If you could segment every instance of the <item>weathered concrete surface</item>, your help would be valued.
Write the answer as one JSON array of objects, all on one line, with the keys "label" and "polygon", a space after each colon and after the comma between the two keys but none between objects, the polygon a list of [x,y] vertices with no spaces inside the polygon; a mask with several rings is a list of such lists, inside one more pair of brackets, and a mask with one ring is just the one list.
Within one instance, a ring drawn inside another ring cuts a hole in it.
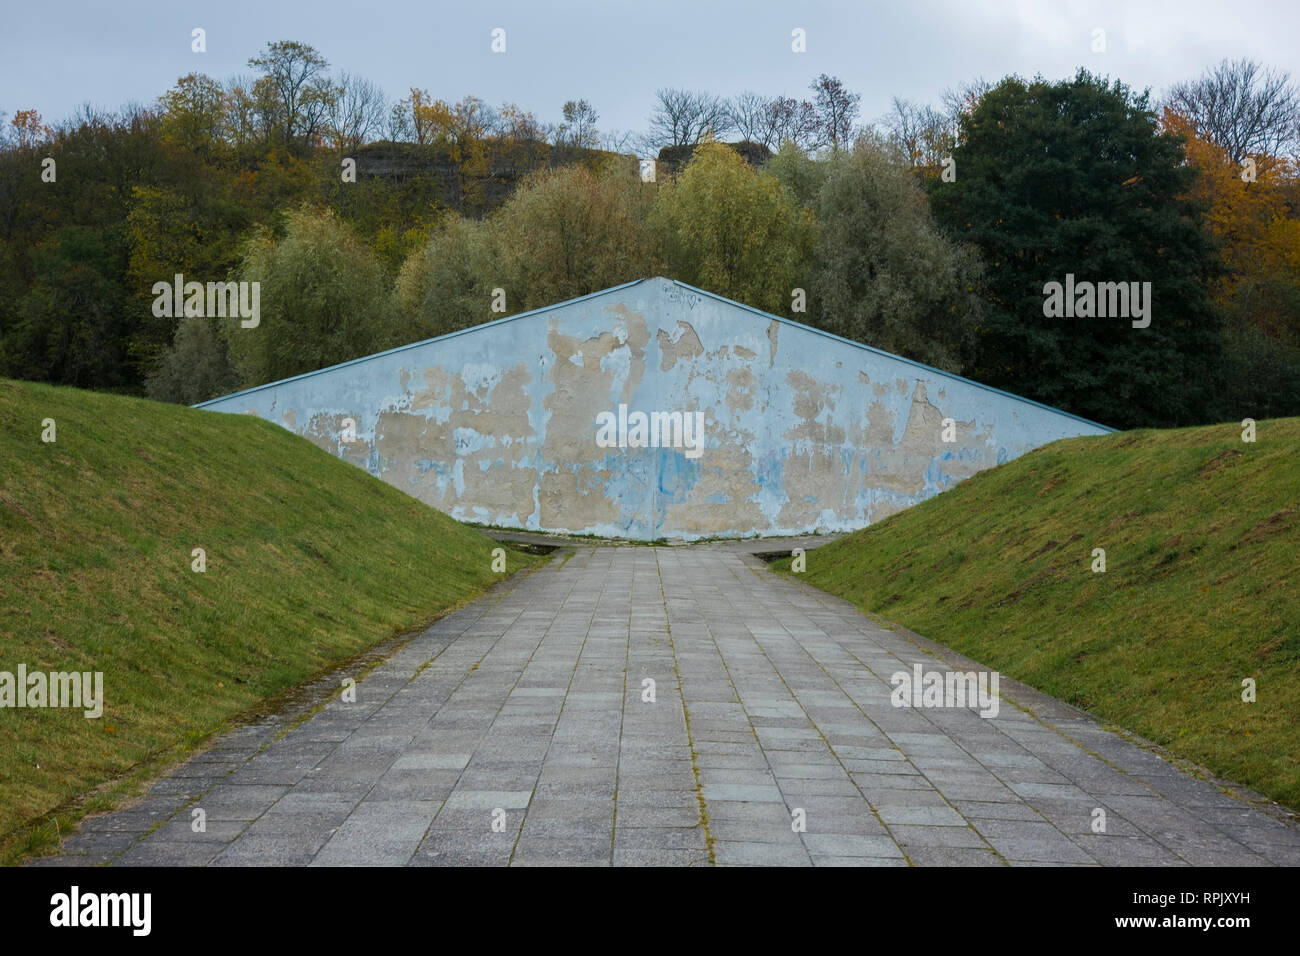
[{"label": "weathered concrete surface", "polygon": [[[844,537],[843,532],[834,534],[732,539],[719,539],[710,543],[717,547],[760,556],[789,556],[796,547],[807,552]],[[538,548],[554,550],[566,546],[582,547],[603,546],[622,546],[627,544],[627,540],[603,538],[583,538],[572,536],[491,528],[481,531],[488,537],[499,542],[508,542]],[[664,541],[663,546],[693,547],[697,545]]]},{"label": "weathered concrete surface", "polygon": [[[984,719],[974,708],[894,708],[889,676],[913,666],[978,670],[980,666],[920,638],[874,624],[845,602],[775,572],[738,549],[710,545],[691,548],[589,547],[557,553],[551,562],[439,622],[359,682],[354,704],[335,699],[300,725],[288,714],[233,732],[162,780],[134,807],[86,821],[51,864],[190,865],[310,864],[315,865],[708,865],[1300,865],[1300,830],[1213,784],[1192,777],[1063,703],[1003,680],[998,715]],[[645,679],[655,680],[655,701],[642,699]],[[1106,812],[1105,833],[1093,832],[1098,808]],[[805,813],[806,832],[792,828],[796,809]],[[199,808],[207,815],[203,833],[192,825]]]},{"label": "weathered concrete surface", "polygon": [[[935,494],[970,475],[1062,437],[1106,432],[1103,426],[746,307],[669,280],[655,278],[204,403],[203,408],[259,415],[287,427],[456,518],[504,527],[612,536],[635,540],[798,534],[858,529]],[[620,410],[704,416],[704,437],[699,452],[662,440],[657,447],[600,447],[597,417]],[[942,440],[947,417],[955,423],[955,442]],[[346,419],[355,425],[355,440],[346,442]]]}]

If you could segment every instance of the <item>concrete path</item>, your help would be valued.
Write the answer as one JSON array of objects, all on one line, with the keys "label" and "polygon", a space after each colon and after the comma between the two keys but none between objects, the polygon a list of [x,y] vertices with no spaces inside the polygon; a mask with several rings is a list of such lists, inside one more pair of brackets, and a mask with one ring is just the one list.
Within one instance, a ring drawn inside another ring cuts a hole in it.
[{"label": "concrete path", "polygon": [[736,549],[704,545],[690,548],[584,547],[559,551],[544,568],[508,582],[406,645],[357,684],[355,704],[334,697],[311,719],[272,718],[230,734],[159,782],[136,806],[89,820],[47,864],[118,864],[705,865],[1300,864],[1300,831],[1185,773],[1064,704],[1003,679],[997,717],[982,718],[976,709],[894,707],[888,678],[919,663],[929,670],[978,670],[980,666],[905,632],[888,630],[812,587],[777,576],[753,556]]}]

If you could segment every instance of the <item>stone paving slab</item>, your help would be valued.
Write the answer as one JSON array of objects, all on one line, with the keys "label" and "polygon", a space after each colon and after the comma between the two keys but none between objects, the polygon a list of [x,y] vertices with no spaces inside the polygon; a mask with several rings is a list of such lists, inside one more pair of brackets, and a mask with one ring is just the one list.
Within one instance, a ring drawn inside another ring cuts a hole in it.
[{"label": "stone paving slab", "polygon": [[1255,795],[1193,776],[1060,701],[1003,678],[997,716],[983,717],[977,707],[895,707],[889,677],[900,670],[983,671],[979,664],[903,629],[885,628],[836,598],[769,570],[750,546],[622,547],[584,543],[564,547],[542,568],[508,581],[399,648],[357,683],[355,703],[332,697],[308,720],[277,715],[231,732],[161,780],[134,806],[88,820],[43,865],[787,866],[1218,865],[1300,865],[1300,828],[1266,811]]}]

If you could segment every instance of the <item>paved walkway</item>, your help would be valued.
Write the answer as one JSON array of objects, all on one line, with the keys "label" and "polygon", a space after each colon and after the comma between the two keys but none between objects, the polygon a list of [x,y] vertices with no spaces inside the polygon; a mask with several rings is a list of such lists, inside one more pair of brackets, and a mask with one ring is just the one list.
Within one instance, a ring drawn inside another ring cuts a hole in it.
[{"label": "paved walkway", "polygon": [[[735,549],[705,545],[691,548],[585,547],[560,551],[542,569],[507,582],[406,645],[357,684],[355,704],[334,697],[311,719],[272,718],[230,734],[159,782],[136,806],[89,820],[50,863],[371,865],[624,864],[709,865],[1300,864],[1300,831],[1181,771],[1067,706],[1004,679],[998,716],[983,719],[974,708],[894,708],[889,676],[921,663],[928,671],[979,667],[908,633],[885,629],[815,588],[775,575],[757,558]],[[205,814],[205,832],[193,832],[196,808]],[[643,700],[646,679],[654,680],[654,702]],[[1098,810],[1105,813],[1105,833],[1093,832]]]}]

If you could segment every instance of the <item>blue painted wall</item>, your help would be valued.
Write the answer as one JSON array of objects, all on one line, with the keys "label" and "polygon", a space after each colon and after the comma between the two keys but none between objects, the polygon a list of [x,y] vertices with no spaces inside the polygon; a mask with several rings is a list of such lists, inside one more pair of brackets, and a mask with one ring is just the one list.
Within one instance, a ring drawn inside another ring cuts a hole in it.
[{"label": "blue painted wall", "polygon": [[[1062,437],[1106,433],[1106,427],[660,278],[639,282],[203,403],[205,409],[258,415],[283,425],[458,519],[518,528],[595,534],[641,539],[792,534],[860,528],[942,491],[964,478]],[[697,457],[686,447],[601,447],[596,443],[601,412],[618,413],[621,403],[632,412],[704,413],[704,442]]]}]

